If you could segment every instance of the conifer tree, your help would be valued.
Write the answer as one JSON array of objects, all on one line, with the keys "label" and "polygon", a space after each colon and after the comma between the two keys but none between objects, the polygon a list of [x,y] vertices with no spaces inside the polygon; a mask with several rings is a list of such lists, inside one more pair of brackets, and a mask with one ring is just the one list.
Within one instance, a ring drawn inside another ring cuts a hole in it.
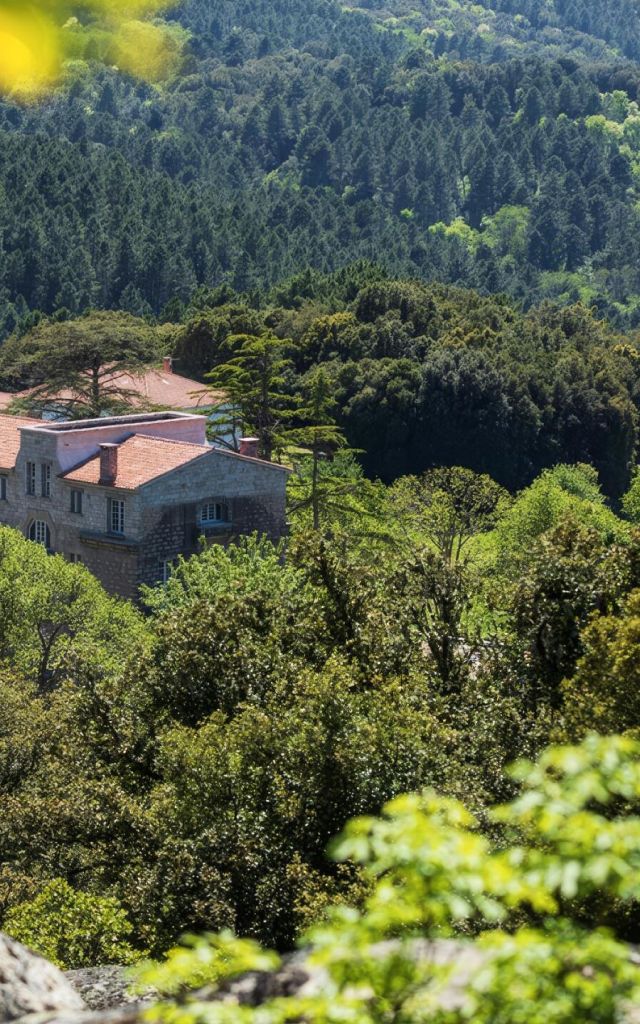
[{"label": "conifer tree", "polygon": [[333,481],[322,476],[321,467],[323,460],[330,460],[338,449],[344,449],[346,445],[344,434],[338,426],[334,416],[337,405],[333,392],[332,384],[326,370],[319,368],[309,376],[305,389],[305,404],[297,410],[297,416],[305,424],[292,432],[291,439],[306,452],[311,462],[311,475],[307,494],[302,496],[298,507],[310,507],[312,514],[313,529],[317,531],[320,526],[320,516],[322,505],[342,487],[340,481]]},{"label": "conifer tree", "polygon": [[226,344],[230,352],[230,358],[206,375],[212,389],[218,392],[212,403],[215,416],[214,431],[216,439],[222,439],[231,432],[231,446],[238,449],[239,431],[255,433],[258,439],[260,456],[270,462],[275,451],[282,450],[285,443],[293,399],[286,391],[286,374],[292,363],[286,354],[287,343],[266,329],[258,335],[245,334],[233,335],[228,338]]},{"label": "conifer tree", "polygon": [[43,322],[23,337],[14,337],[3,346],[0,361],[0,381],[13,390],[30,388],[29,395],[19,401],[30,412],[40,413],[53,405],[67,417],[77,419],[98,417],[106,412],[114,413],[125,412],[139,396],[131,384],[131,377],[142,372],[162,354],[159,338],[155,330],[145,321],[125,312],[101,312],[95,311],[84,317],[57,323]]}]

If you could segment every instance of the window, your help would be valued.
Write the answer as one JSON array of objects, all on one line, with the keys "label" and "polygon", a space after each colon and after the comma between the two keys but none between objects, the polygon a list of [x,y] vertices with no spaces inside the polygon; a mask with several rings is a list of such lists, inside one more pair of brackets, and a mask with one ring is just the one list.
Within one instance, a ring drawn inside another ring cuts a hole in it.
[{"label": "window", "polygon": [[83,511],[83,490],[71,490],[71,513],[82,515]]},{"label": "window", "polygon": [[41,464],[41,496],[49,499],[51,495],[51,466],[48,464]]},{"label": "window", "polygon": [[76,564],[82,564],[83,560],[82,556],[76,553],[71,553],[67,556],[70,563]]},{"label": "window", "polygon": [[50,531],[47,523],[41,520],[33,520],[29,528],[29,539],[34,542],[42,545],[49,549],[51,546]]},{"label": "window", "polygon": [[8,478],[4,475],[0,475],[0,501],[7,501],[8,497],[7,490],[8,482]]},{"label": "window", "polygon": [[159,564],[158,581],[166,584],[171,575],[173,564],[172,560],[160,560]]},{"label": "window", "polygon": [[125,529],[125,504],[124,500],[116,499],[111,499],[109,503],[108,530],[113,533],[123,534]]},{"label": "window", "polygon": [[30,461],[26,463],[26,495],[35,495],[36,491],[36,464]]},{"label": "window", "polygon": [[202,525],[214,524],[224,522],[229,522],[228,506],[223,503],[210,502],[201,507],[200,521]]}]

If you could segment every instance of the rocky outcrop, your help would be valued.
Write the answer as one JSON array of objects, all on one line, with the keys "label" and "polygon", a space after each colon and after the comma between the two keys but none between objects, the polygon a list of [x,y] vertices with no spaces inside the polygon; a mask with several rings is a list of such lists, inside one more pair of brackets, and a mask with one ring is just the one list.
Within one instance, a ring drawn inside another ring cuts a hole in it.
[{"label": "rocky outcrop", "polygon": [[138,1007],[154,998],[157,994],[150,991],[142,995],[132,995],[129,990],[130,984],[128,969],[114,965],[67,971],[65,977],[81,997],[88,1008],[94,1011],[102,1011],[125,1007]]},{"label": "rocky outcrop", "polygon": [[[128,993],[126,971],[118,967],[104,967],[63,973],[42,958],[0,933],[0,1024],[123,1024],[143,1024],[142,1010],[150,1003],[138,1001]],[[322,991],[327,982],[323,970],[310,965],[305,953],[297,953],[285,959],[280,968],[273,972],[250,972],[216,990],[203,990],[196,995],[200,1000],[223,1001],[248,1006],[258,1006],[269,999],[280,996],[310,996]],[[450,1012],[465,1010],[465,987],[470,977],[483,963],[482,955],[471,944],[452,941],[416,941],[414,951],[416,956],[435,964],[453,964],[453,976],[438,998],[443,1009]],[[624,1015],[624,1024],[640,1024],[638,1006],[628,1006]],[[390,950],[387,942],[372,948],[382,956]]]},{"label": "rocky outcrop", "polygon": [[62,972],[42,957],[38,956],[19,943],[0,932],[0,1021],[9,1022],[22,1020],[33,1015],[78,1014],[86,1009],[84,1001]]}]

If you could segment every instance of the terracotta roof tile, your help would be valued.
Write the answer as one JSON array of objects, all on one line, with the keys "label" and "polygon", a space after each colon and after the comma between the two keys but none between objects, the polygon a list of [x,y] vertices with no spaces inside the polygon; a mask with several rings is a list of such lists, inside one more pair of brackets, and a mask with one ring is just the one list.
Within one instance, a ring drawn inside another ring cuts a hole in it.
[{"label": "terracotta roof tile", "polygon": [[42,427],[42,420],[16,416],[0,415],[0,469],[10,469],[14,468],[20,445],[20,428],[24,426],[33,426]]},{"label": "terracotta roof tile", "polygon": [[16,397],[15,393],[4,392],[0,392],[0,409],[4,410],[8,408],[11,403]]},{"label": "terracotta roof tile", "polygon": [[[207,446],[155,437],[140,434],[136,434],[119,444],[118,449],[117,475],[112,487],[130,490],[134,490],[156,478],[204,456],[212,453],[213,449]],[[100,484],[100,456],[97,454],[75,468],[62,475],[68,481],[91,484]]]},{"label": "terracotta roof tile", "polygon": [[[112,384],[123,391],[132,393],[131,408],[163,407],[182,411],[201,409],[224,397],[222,392],[205,391],[203,384],[170,371],[150,367],[141,374],[116,373],[103,379],[102,386],[107,388]],[[72,389],[63,389],[55,396],[61,401],[68,401],[77,397]],[[30,397],[32,388],[9,397],[24,399]]]},{"label": "terracotta roof tile", "polygon": [[197,409],[210,405],[214,399],[219,399],[224,396],[219,392],[206,391],[204,385],[175,373],[152,369],[140,377],[131,377],[125,380],[123,386],[139,393],[142,400],[154,405],[158,405],[173,409]]}]

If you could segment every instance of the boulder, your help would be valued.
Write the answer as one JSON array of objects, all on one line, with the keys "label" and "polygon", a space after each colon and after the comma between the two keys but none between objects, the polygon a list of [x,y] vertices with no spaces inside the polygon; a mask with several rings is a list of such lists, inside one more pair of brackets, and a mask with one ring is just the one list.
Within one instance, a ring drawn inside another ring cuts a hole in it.
[{"label": "boulder", "polygon": [[83,999],[59,969],[46,960],[4,934],[0,932],[0,1022],[18,1021],[25,1017],[36,1014],[78,1013],[86,1009]]}]

